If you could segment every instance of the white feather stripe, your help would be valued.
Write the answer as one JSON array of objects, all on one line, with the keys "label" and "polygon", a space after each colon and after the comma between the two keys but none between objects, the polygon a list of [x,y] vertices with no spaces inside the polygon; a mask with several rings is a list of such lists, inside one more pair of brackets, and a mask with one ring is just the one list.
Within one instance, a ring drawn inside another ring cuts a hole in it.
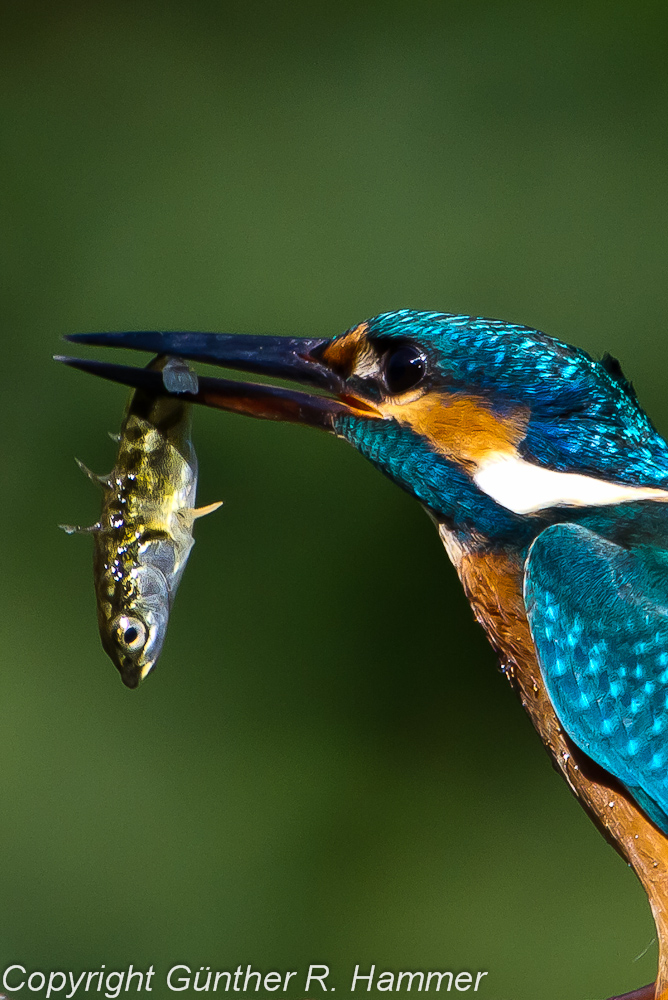
[{"label": "white feather stripe", "polygon": [[654,488],[627,486],[598,479],[584,475],[554,471],[530,463],[517,456],[496,454],[483,461],[473,477],[476,485],[499,504],[518,514],[526,514],[556,506],[597,506],[650,499],[660,501],[668,501],[668,491]]}]

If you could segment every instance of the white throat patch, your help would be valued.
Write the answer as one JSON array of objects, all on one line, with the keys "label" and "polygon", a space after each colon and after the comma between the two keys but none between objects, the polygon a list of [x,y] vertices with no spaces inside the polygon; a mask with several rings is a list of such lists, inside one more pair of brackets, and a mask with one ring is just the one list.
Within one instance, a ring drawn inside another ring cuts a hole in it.
[{"label": "white throat patch", "polygon": [[527,514],[555,506],[598,506],[649,499],[660,501],[668,501],[668,491],[654,488],[625,486],[584,475],[558,472],[540,467],[513,455],[495,454],[483,460],[473,478],[477,486],[499,504],[518,514]]}]

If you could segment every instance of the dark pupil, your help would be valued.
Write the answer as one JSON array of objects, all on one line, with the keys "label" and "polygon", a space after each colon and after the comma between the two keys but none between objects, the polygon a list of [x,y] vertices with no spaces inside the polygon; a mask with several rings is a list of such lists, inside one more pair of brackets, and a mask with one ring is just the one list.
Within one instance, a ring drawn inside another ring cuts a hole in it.
[{"label": "dark pupil", "polygon": [[124,640],[127,645],[131,645],[138,637],[138,630],[134,627],[129,627],[124,634]]},{"label": "dark pupil", "polygon": [[423,358],[417,349],[411,346],[401,346],[388,356],[385,368],[385,378],[388,389],[392,394],[402,393],[414,387],[423,377],[425,370],[425,364]]}]

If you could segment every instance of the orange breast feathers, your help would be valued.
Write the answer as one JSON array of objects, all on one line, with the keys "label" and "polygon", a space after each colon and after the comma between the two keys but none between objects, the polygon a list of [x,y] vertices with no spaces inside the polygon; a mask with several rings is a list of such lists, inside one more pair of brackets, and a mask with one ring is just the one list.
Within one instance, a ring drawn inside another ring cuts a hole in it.
[{"label": "orange breast feathers", "polygon": [[482,544],[464,548],[456,541],[454,535],[442,524],[439,532],[447,552],[457,571],[476,618],[484,629],[490,642],[499,655],[509,679],[514,680],[518,672],[530,689],[538,680],[542,683],[526,616],[523,598],[523,562],[518,555],[502,550],[486,550]]}]

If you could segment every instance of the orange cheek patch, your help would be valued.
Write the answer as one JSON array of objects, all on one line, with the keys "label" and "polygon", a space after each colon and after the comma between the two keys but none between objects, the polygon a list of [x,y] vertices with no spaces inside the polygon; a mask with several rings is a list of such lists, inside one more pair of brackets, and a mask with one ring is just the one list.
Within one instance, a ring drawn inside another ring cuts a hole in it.
[{"label": "orange cheek patch", "polygon": [[390,400],[378,405],[384,416],[408,425],[417,433],[427,438],[435,449],[446,456],[475,469],[483,459],[491,454],[515,454],[517,446],[525,436],[529,418],[529,410],[521,406],[502,417],[494,412],[482,398],[464,395],[428,393],[415,400],[403,404]]},{"label": "orange cheek patch", "polygon": [[368,323],[361,323],[351,331],[333,340],[323,352],[322,358],[333,370],[346,377],[354,370],[357,355],[367,349]]}]

